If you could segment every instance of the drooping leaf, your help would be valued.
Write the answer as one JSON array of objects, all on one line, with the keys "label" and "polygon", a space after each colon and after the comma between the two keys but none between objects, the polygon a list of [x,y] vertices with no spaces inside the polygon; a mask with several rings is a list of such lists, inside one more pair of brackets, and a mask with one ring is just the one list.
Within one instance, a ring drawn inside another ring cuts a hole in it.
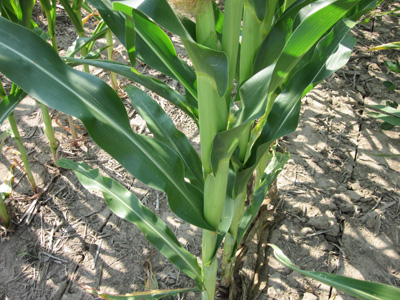
[{"label": "drooping leaf", "polygon": [[380,45],[369,49],[367,50],[370,51],[386,50],[395,49],[400,49],[400,41],[398,42],[393,42],[385,44]]},{"label": "drooping leaf", "polygon": [[138,83],[144,87],[154,92],[162,97],[166,99],[179,108],[187,114],[197,123],[198,119],[197,105],[193,107],[192,104],[194,103],[189,104],[183,96],[179,93],[174,90],[163,82],[157,79],[143,75],[139,73],[135,70],[128,66],[123,64],[111,61],[101,60],[88,60],[73,58],[65,58],[69,61],[73,61],[82,64],[86,64],[91,65],[114,72],[125,77],[130,79]]},{"label": "drooping leaf", "polygon": [[148,137],[136,134],[131,130],[128,117],[121,100],[113,90],[100,79],[88,74],[73,69],[64,64],[51,47],[30,31],[18,25],[11,23],[0,16],[0,71],[28,93],[41,102],[58,110],[81,119],[94,141],[124,166],[127,170],[144,183],[152,187],[166,192],[170,201],[171,208],[179,217],[188,222],[202,228],[212,229],[205,220],[203,216],[203,194],[196,187],[185,181],[183,163],[179,156],[169,147]]},{"label": "drooping leaf", "polygon": [[133,8],[143,13],[149,17],[162,27],[167,30],[185,39],[190,40],[192,39],[191,35],[188,32],[169,4],[166,0],[124,0],[122,1],[116,1],[113,3],[114,9],[119,10],[124,10],[128,7]]},{"label": "drooping leaf", "polygon": [[330,273],[321,272],[305,271],[295,266],[285,254],[276,245],[270,244],[274,251],[274,255],[277,259],[280,262],[285,266],[305,276],[309,277],[340,290],[345,292],[362,300],[387,300],[400,299],[400,289],[396,287],[374,282],[359,280],[343,276]]},{"label": "drooping leaf", "polygon": [[102,293],[93,288],[89,287],[85,287],[86,291],[87,291],[97,297],[108,300],[132,300],[147,299],[151,300],[163,298],[167,296],[173,296],[182,293],[193,291],[198,291],[198,288],[183,288],[171,290],[152,290],[122,295],[116,295],[112,294]]},{"label": "drooping leaf", "polygon": [[374,118],[380,119],[394,126],[400,126],[400,109],[397,109],[392,107],[388,105],[372,105],[371,107],[381,111],[381,113],[375,112],[368,112],[368,115]]},{"label": "drooping leaf", "polygon": [[176,128],[172,120],[158,104],[146,93],[134,86],[131,85],[124,88],[130,98],[135,108],[144,120],[156,139],[175,150],[180,156],[185,164],[188,178],[197,182],[197,186],[202,189],[203,183],[202,165],[199,156],[185,135]]},{"label": "drooping leaf", "polygon": [[63,168],[74,170],[76,175],[83,186],[90,190],[100,190],[102,193],[110,209],[117,215],[135,224],[149,241],[167,258],[182,271],[190,277],[200,282],[201,275],[201,271],[196,258],[185,249],[179,242],[173,233],[165,223],[146,207],[142,205],[138,198],[119,183],[113,179],[100,175],[98,169],[93,170],[84,163],[78,163],[64,159],[57,160],[57,165]]}]

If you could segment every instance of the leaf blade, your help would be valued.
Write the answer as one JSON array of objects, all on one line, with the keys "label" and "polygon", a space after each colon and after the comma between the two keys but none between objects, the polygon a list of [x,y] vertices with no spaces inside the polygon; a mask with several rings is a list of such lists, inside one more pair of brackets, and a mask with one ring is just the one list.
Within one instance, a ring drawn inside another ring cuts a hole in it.
[{"label": "leaf blade", "polygon": [[171,206],[172,210],[182,219],[199,227],[212,230],[211,226],[205,221],[203,213],[203,194],[199,189],[184,180],[183,163],[175,151],[163,144],[148,137],[134,133],[130,127],[128,116],[121,100],[111,87],[99,79],[89,74],[77,71],[65,65],[51,47],[30,31],[18,25],[11,23],[0,16],[0,69],[5,75],[31,95],[45,104],[58,110],[81,119],[94,141],[107,152],[116,159],[134,176],[149,186],[167,193],[168,197],[179,199],[181,205]]},{"label": "leaf blade", "polygon": [[101,190],[109,208],[118,216],[136,225],[142,232],[146,238],[166,257],[176,266],[186,274],[197,281],[201,279],[201,271],[196,258],[181,245],[173,233],[165,223],[141,203],[139,199],[132,193],[127,190],[118,182],[110,178],[105,177],[100,174],[98,169],[91,169],[84,163],[78,163],[64,159],[57,160],[57,165],[64,168],[73,170],[81,183],[87,188],[91,190]]},{"label": "leaf blade", "polygon": [[303,275],[317,280],[344,292],[363,300],[385,300],[400,299],[400,289],[387,285],[379,283],[367,281],[359,280],[351,278],[330,273],[307,271],[302,270],[293,265],[292,263],[277,246],[270,244],[274,251],[274,255],[278,260],[280,262],[287,267],[302,274]]}]

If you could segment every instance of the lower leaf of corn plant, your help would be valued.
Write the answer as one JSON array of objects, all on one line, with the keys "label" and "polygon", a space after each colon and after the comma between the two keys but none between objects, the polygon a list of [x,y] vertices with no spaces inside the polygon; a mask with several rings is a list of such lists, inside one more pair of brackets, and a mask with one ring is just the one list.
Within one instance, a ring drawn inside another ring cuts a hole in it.
[{"label": "lower leaf of corn plant", "polygon": [[370,107],[372,108],[381,111],[381,113],[375,112],[368,112],[368,115],[374,118],[380,119],[392,125],[396,126],[400,126],[400,109],[398,109],[391,107],[387,105],[374,105]]},{"label": "lower leaf of corn plant", "polygon": [[389,300],[400,299],[400,289],[396,287],[374,282],[359,280],[351,278],[330,273],[321,272],[305,271],[295,266],[285,254],[276,245],[268,244],[273,248],[274,254],[278,261],[287,267],[305,276],[309,277],[345,292],[362,300]]},{"label": "lower leaf of corn plant", "polygon": [[177,267],[188,276],[196,280],[197,284],[201,287],[201,271],[196,258],[181,245],[173,233],[165,223],[146,207],[142,205],[139,199],[132,193],[115,180],[100,175],[98,169],[94,170],[89,168],[85,163],[78,163],[64,159],[57,160],[57,165],[64,168],[73,170],[81,183],[88,189],[101,191],[110,209],[118,216],[135,224],[149,241],[167,258]]},{"label": "lower leaf of corn plant", "polygon": [[185,288],[170,290],[151,290],[122,295],[117,295],[102,293],[90,287],[85,287],[86,291],[92,294],[96,297],[103,299],[112,300],[130,300],[147,299],[151,300],[163,298],[167,296],[173,296],[182,293],[194,291],[199,290],[196,288]]}]

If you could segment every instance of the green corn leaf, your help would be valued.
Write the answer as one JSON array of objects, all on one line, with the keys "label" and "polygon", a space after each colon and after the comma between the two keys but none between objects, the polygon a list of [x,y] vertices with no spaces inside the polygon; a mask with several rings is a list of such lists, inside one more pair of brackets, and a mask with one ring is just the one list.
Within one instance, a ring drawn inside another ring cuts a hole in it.
[{"label": "green corn leaf", "polygon": [[129,59],[132,66],[135,66],[136,60],[136,40],[135,23],[133,18],[130,13],[129,15],[125,15],[125,35],[126,47],[128,54]]},{"label": "green corn leaf", "polygon": [[278,247],[272,244],[268,244],[273,248],[274,254],[278,261],[282,263],[285,266],[305,276],[309,277],[340,290],[345,292],[362,300],[387,300],[400,299],[400,289],[396,288],[396,287],[374,282],[359,280],[351,278],[330,273],[321,272],[305,271],[296,267],[290,260]]},{"label": "green corn leaf", "polygon": [[[284,48],[287,41],[290,37],[293,29],[292,25],[296,16],[300,10],[309,4],[312,0],[305,0],[301,1],[298,1],[289,8],[285,12],[276,22],[272,28],[269,34],[261,46],[255,61],[254,68],[255,73],[256,73],[277,61]],[[270,47],[270,45],[274,45],[274,47]]]},{"label": "green corn leaf", "polygon": [[173,296],[182,293],[193,291],[198,291],[198,288],[185,288],[170,290],[152,290],[122,295],[117,295],[102,293],[101,292],[89,287],[84,287],[88,292],[99,298],[109,300],[132,300],[147,299],[151,300],[163,298],[167,296]]},{"label": "green corn leaf", "polygon": [[259,0],[245,0],[243,1],[247,4],[245,5],[249,5],[253,7],[259,21],[263,21],[266,15],[267,11],[268,4],[266,3],[269,1]]},{"label": "green corn leaf", "polygon": [[126,10],[126,7],[130,7],[136,9],[140,11],[149,17],[162,27],[171,32],[185,39],[190,40],[193,38],[191,36],[166,0],[125,0],[123,1],[119,1],[113,2],[114,9],[119,10]]},{"label": "green corn leaf", "polygon": [[26,94],[22,89],[18,88],[16,88],[13,92],[2,100],[1,99],[0,106],[0,125],[11,115],[16,107],[22,100],[26,95]]},{"label": "green corn leaf", "polygon": [[73,6],[72,8],[69,0],[59,0],[61,4],[64,8],[67,13],[69,18],[73,24],[78,34],[84,33],[84,30],[82,21],[75,12]]},{"label": "green corn leaf", "polygon": [[248,206],[241,219],[239,225],[235,247],[235,251],[232,252],[234,256],[244,236],[249,228],[255,217],[256,217],[268,191],[272,184],[274,182],[288,160],[289,160],[290,156],[289,154],[285,153],[274,152],[274,155],[267,167],[264,173],[262,182],[257,190],[255,191],[252,203]]},{"label": "green corn leaf", "polygon": [[[246,164],[238,174],[238,184],[235,191],[240,191],[244,182],[247,182],[261,159],[269,149],[271,142],[284,135],[291,133],[297,127],[301,104],[300,100],[303,95],[303,91],[312,84],[319,81],[328,76],[344,65],[348,60],[351,50],[355,43],[355,39],[345,36],[354,24],[352,21],[347,20],[345,21],[340,21],[326,37],[320,41],[315,49],[313,57],[301,70],[294,74],[282,93],[277,98],[260,135],[252,147],[251,154]],[[249,89],[250,93],[253,91]]]},{"label": "green corn leaf", "polygon": [[[394,126],[400,126],[400,110],[392,107],[388,105],[372,105],[371,107],[379,110],[383,112],[382,113],[372,112],[368,112],[368,115],[374,118],[383,120],[384,121]],[[384,113],[386,112],[387,114]]]},{"label": "green corn leaf", "polygon": [[169,260],[177,267],[187,275],[199,282],[202,274],[196,258],[182,246],[168,226],[150,210],[141,204],[140,200],[119,183],[113,179],[100,175],[98,169],[94,170],[90,168],[83,162],[78,163],[64,159],[57,160],[57,165],[63,168],[72,169],[83,186],[90,190],[101,190],[109,208],[118,216],[135,224],[141,231],[149,242],[150,242]]},{"label": "green corn leaf", "polygon": [[138,58],[145,62],[145,63],[162,72],[166,75],[177,80],[195,97],[197,93],[194,87],[195,75],[193,70],[182,60],[178,58],[174,46],[166,33],[140,11],[132,8],[132,7],[117,3],[113,6],[134,20],[136,35],[136,53]]},{"label": "green corn leaf", "polygon": [[250,164],[262,157],[262,153],[257,153],[257,147],[264,143],[268,143],[292,132],[297,128],[300,108],[300,100],[304,91],[308,86],[325,78],[344,65],[349,59],[351,50],[355,44],[354,38],[347,37],[347,33],[356,23],[346,20],[337,23],[327,36],[320,41],[315,49],[312,59],[303,68],[293,75],[291,79],[277,98],[274,103],[266,124],[261,134],[253,148],[254,150],[250,159]]},{"label": "green corn leaf", "polygon": [[332,0],[330,1],[318,1],[300,10],[294,21],[299,23],[288,40],[276,64],[270,86],[270,92],[273,92],[284,80],[291,70],[306,52],[313,47],[314,44],[335,24],[344,16],[345,16],[350,9],[356,5],[359,0]]},{"label": "green corn leaf", "polygon": [[228,86],[228,58],[224,52],[214,50],[201,45],[194,42],[188,41],[183,41],[186,49],[195,67],[197,74],[199,74],[207,76],[209,80],[213,81],[216,86],[220,97],[224,96],[227,90]]},{"label": "green corn leaf", "polygon": [[[125,34],[125,17],[122,13],[113,10],[112,5],[112,1],[108,0],[87,0],[91,5],[97,9],[101,16],[104,21],[118,39],[126,47]],[[130,62],[134,65],[134,60]]]},{"label": "green corn leaf", "polygon": [[213,172],[215,175],[221,162],[229,160],[237,146],[242,135],[246,129],[245,123],[244,125],[238,126],[230,130],[225,131],[218,133],[214,139],[212,150],[211,158],[212,162]]},{"label": "green corn leaf", "polygon": [[[194,42],[192,38],[180,20],[176,15],[166,0],[129,0],[125,1],[118,1],[114,3],[114,8],[128,13],[133,8],[134,14],[139,15],[138,12],[139,11],[151,18],[159,25],[169,31],[181,37],[187,51],[194,65],[197,72],[206,74],[216,82],[220,96],[224,95],[227,89],[228,83],[228,65],[226,56],[223,52],[212,50]],[[192,95],[197,95],[189,89]],[[188,87],[184,84],[186,88]]]},{"label": "green corn leaf", "polygon": [[383,84],[387,90],[392,92],[395,91],[396,87],[395,83],[390,81],[384,81]]},{"label": "green corn leaf", "polygon": [[68,57],[72,57],[78,53],[83,48],[92,43],[92,42],[104,37],[108,30],[109,30],[108,27],[105,27],[98,32],[90,37],[88,37],[78,38],[68,49],[66,53],[67,58]]},{"label": "green corn leaf", "polygon": [[237,123],[241,124],[247,122],[254,120],[261,117],[265,112],[267,104],[267,99],[269,88],[269,84],[271,80],[275,65],[271,65],[254,75],[243,84],[239,89],[239,93],[242,103],[241,109],[237,113]]},{"label": "green corn leaf", "polygon": [[384,62],[390,70],[396,73],[400,73],[400,64],[399,60],[395,61],[397,62],[385,61]]},{"label": "green corn leaf", "polygon": [[217,33],[222,34],[222,29],[223,25],[224,15],[219,8],[217,3],[213,1],[212,3],[213,5],[215,20],[215,29]]},{"label": "green corn leaf", "polygon": [[19,1],[8,0],[4,0],[0,2],[0,11],[2,16],[7,19],[15,23],[19,23],[20,20],[22,20],[22,13],[19,3],[20,5]]},{"label": "green corn leaf", "polygon": [[197,102],[194,100],[189,104],[183,96],[179,93],[174,90],[162,81],[143,75],[139,73],[130,67],[126,65],[117,62],[104,60],[89,60],[74,58],[66,58],[67,61],[71,61],[76,62],[80,64],[86,64],[91,65],[113,72],[130,79],[138,83],[144,87],[154,92],[169,101],[188,115],[197,123],[198,121]]},{"label": "green corn leaf", "polygon": [[171,209],[182,219],[201,228],[212,229],[203,216],[203,194],[196,187],[185,181],[184,176],[184,165],[177,153],[167,146],[148,137],[136,134],[131,130],[128,117],[121,100],[113,90],[100,79],[88,74],[73,69],[64,64],[51,47],[30,31],[18,25],[11,23],[0,16],[0,71],[28,93],[41,102],[58,110],[81,119],[94,141],[118,161],[134,176],[149,186],[167,193],[169,200],[173,199]]},{"label": "green corn leaf", "polygon": [[143,119],[146,121],[147,125],[155,138],[176,151],[182,159],[189,174],[187,174],[188,178],[197,182],[197,186],[202,189],[204,184],[203,180],[202,167],[201,161],[198,154],[184,134],[176,128],[172,120],[165,112],[156,101],[152,99],[149,95],[136,87],[132,86],[126,86],[125,90],[130,98],[135,108]]}]

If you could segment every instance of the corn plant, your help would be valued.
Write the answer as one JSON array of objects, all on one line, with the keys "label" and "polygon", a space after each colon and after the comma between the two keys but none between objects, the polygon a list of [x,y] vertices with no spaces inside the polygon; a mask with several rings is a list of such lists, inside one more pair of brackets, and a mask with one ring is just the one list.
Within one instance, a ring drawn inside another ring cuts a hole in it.
[{"label": "corn plant", "polygon": [[[297,127],[302,96],[315,85],[345,64],[356,41],[348,34],[360,16],[377,4],[374,0],[288,0],[284,1],[226,0],[222,11],[212,0],[173,3],[178,8],[189,2],[193,19],[178,15],[166,0],[132,0],[112,2],[108,0],[89,0],[90,4],[97,9],[108,27],[127,49],[130,66],[108,61],[67,58],[68,63],[90,64],[122,75],[165,98],[193,119],[198,126],[200,134],[201,152],[200,157],[183,133],[177,130],[172,121],[156,101],[138,87],[129,84],[125,89],[135,108],[146,122],[154,137],[137,134],[131,129],[126,111],[119,96],[100,79],[71,68],[45,43],[30,31],[0,17],[0,71],[35,98],[61,111],[81,119],[93,140],[138,179],[152,188],[165,192],[172,212],[185,221],[200,228],[203,233],[201,268],[196,257],[185,249],[165,223],[141,203],[138,198],[113,179],[104,177],[84,164],[61,159],[58,166],[74,170],[78,178],[86,188],[101,190],[110,209],[119,216],[135,223],[149,241],[178,268],[194,280],[203,300],[214,300],[217,272],[219,264],[216,253],[223,243],[222,283],[228,285],[231,280],[235,254],[247,230],[256,216],[267,191],[288,159],[288,155],[274,151],[272,147],[277,139],[294,131]],[[182,95],[164,83],[139,73],[134,67],[137,59],[180,83],[186,92]],[[166,32],[179,36],[193,67],[177,56],[174,46]],[[253,200],[246,206],[247,198]],[[158,291],[151,291],[154,298]],[[250,181],[253,188],[247,189]],[[164,290],[157,295],[166,295]]]},{"label": "corn plant", "polygon": [[[399,104],[394,101],[388,101],[384,104],[370,106],[365,104],[366,109],[372,110],[368,113],[369,116],[378,119],[385,121],[380,125],[381,129],[387,130],[391,130],[396,126],[400,126],[400,113]],[[383,44],[369,49],[369,51],[394,50],[400,50],[400,42],[390,42],[392,43]],[[400,74],[400,64],[399,60],[395,61],[384,61],[385,65],[387,66],[390,71]],[[383,84],[388,90],[394,92],[396,89],[396,83],[389,81],[384,81]]]}]

